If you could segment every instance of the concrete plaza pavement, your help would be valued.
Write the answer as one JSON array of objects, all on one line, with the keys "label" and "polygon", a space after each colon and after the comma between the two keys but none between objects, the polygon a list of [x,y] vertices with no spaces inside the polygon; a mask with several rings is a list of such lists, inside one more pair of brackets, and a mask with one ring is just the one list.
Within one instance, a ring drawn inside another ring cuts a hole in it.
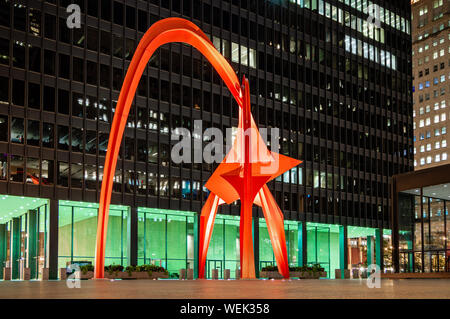
[{"label": "concrete plaza pavement", "polygon": [[259,299],[384,299],[429,299],[450,299],[450,279],[381,279],[381,288],[368,288],[365,280],[357,280],[214,280],[192,280],[188,281],[172,280],[82,280],[79,288],[68,288],[65,281],[0,281],[0,299],[40,298],[51,299],[109,299],[114,298],[177,299],[248,299],[252,298]]}]

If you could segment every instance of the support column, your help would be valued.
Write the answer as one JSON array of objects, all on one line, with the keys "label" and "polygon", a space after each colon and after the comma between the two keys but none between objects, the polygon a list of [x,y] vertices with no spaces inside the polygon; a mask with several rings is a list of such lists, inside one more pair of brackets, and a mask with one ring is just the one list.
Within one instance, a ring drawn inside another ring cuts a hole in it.
[{"label": "support column", "polygon": [[0,279],[3,279],[3,269],[5,266],[7,251],[7,229],[6,224],[0,224]]},{"label": "support column", "polygon": [[383,236],[382,229],[375,229],[375,260],[376,258],[375,262],[380,268],[380,270],[382,270],[384,265],[383,260]]},{"label": "support column", "polygon": [[59,205],[58,200],[52,199],[50,201],[49,224],[48,247],[49,279],[55,280],[58,279],[58,225],[59,209]]},{"label": "support column", "polygon": [[304,232],[303,227],[305,223],[306,222],[299,222],[298,225],[298,248],[297,265],[298,267],[302,267],[304,265],[303,258],[303,251],[304,253],[303,244],[303,233],[307,231],[305,230]]},{"label": "support column", "polygon": [[348,250],[347,239],[347,226],[340,225],[339,228],[339,268],[341,271],[341,279],[344,279],[344,270],[347,269],[348,260],[347,262],[348,255],[347,254]]},{"label": "support column", "polygon": [[305,266],[306,266],[308,262],[307,255],[307,226],[305,221],[303,222],[302,223],[302,265]]},{"label": "support column", "polygon": [[260,268],[259,238],[259,218],[257,217],[253,217],[253,246],[254,254],[255,270],[255,274],[256,278],[259,278]]},{"label": "support column", "polygon": [[127,219],[127,233],[128,263],[130,265],[136,266],[138,257],[137,254],[138,229],[138,216],[136,207],[129,207],[129,215]]},{"label": "support column", "polygon": [[[408,252],[408,266],[409,272],[414,272],[414,253],[410,252]],[[407,242],[408,248],[409,251],[413,251],[414,249],[413,245],[413,241],[410,236],[410,238]],[[412,232],[411,232],[412,234],[414,233]],[[412,236],[414,235],[409,235]],[[445,209],[444,211],[446,211]]]},{"label": "support column", "polygon": [[374,236],[367,236],[367,262],[368,266],[375,263],[375,256],[374,252],[375,248],[374,241]]},{"label": "support column", "polygon": [[[393,245],[392,254],[392,260],[394,272],[398,273],[400,268],[399,265],[399,209],[398,200],[397,181],[395,177],[392,177],[391,182],[391,216],[392,238],[392,247]],[[421,211],[422,213],[422,208]]]},{"label": "support column", "polygon": [[20,252],[20,218],[16,217],[11,220],[11,226],[12,224],[11,230],[12,234],[11,239],[11,244],[10,248],[11,256],[11,279],[19,279],[20,277],[19,270],[20,264],[19,266]]},{"label": "support column", "polygon": [[194,275],[194,279],[197,279],[199,276],[199,236],[200,226],[199,228],[200,222],[200,215],[198,212],[194,217],[193,233],[194,235],[194,271],[193,269]]},{"label": "support column", "polygon": [[37,278],[38,273],[37,268],[38,262],[37,257],[38,259],[38,231],[37,233],[38,225],[38,210],[30,210],[28,213],[29,218],[28,219],[28,224],[27,235],[28,233],[27,242],[27,246],[26,267],[30,269],[30,278],[33,279]]}]

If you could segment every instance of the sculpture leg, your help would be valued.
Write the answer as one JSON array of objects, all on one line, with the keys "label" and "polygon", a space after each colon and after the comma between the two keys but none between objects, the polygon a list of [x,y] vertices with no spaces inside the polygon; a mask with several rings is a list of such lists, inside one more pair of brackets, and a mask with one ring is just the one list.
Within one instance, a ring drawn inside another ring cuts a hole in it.
[{"label": "sculpture leg", "polygon": [[259,194],[265,219],[267,224],[268,230],[274,253],[279,272],[285,278],[289,278],[289,266],[288,262],[284,226],[283,217],[282,213],[268,187],[264,185]]},{"label": "sculpture leg", "polygon": [[202,209],[200,220],[199,248],[199,278],[205,278],[205,266],[208,249],[214,225],[216,215],[219,204],[219,197],[212,193],[210,193]]},{"label": "sculpture leg", "polygon": [[241,207],[240,230],[240,254],[241,274],[241,278],[246,279],[252,279],[256,278],[255,273],[253,242],[252,215],[252,201],[241,201]]}]

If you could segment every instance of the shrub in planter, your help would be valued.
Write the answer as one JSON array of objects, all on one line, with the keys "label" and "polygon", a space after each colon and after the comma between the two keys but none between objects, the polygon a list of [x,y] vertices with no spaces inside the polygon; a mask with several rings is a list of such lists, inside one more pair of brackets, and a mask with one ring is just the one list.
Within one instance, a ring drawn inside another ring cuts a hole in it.
[{"label": "shrub in planter", "polygon": [[122,278],[124,279],[129,278],[141,279],[154,278],[168,278],[168,272],[162,267],[154,265],[140,265],[138,266],[127,266],[125,270],[122,274]]},{"label": "shrub in planter", "polygon": [[90,264],[88,265],[84,265],[80,266],[80,270],[83,275],[85,275],[89,272],[93,272],[94,270],[94,266]]},{"label": "shrub in planter", "polygon": [[110,278],[121,278],[121,275],[124,269],[125,268],[121,265],[117,265],[113,264],[114,265],[105,266],[105,272],[107,273],[107,277]]}]

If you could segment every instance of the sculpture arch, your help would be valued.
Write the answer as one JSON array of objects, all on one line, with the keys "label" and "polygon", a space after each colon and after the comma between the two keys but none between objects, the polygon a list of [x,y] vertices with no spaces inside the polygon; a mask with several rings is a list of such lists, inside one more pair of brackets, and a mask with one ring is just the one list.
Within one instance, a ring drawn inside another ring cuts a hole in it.
[{"label": "sculpture arch", "polygon": [[[167,18],[154,23],[144,35],[139,43],[126,74],[119,97],[111,128],[105,161],[99,208],[95,258],[94,278],[104,278],[104,269],[105,251],[108,219],[114,176],[119,150],[131,105],[143,72],[149,60],[155,51],[161,46],[168,43],[179,42],[191,45],[203,54],[218,73],[236,100],[240,110],[240,126],[242,114],[246,114],[251,121],[251,125],[256,127],[250,112],[248,81],[244,80],[244,86],[241,87],[235,72],[227,61],[217,50],[205,34],[194,24],[187,20],[179,18]],[[289,276],[282,214],[265,184],[258,192],[255,203],[263,207],[263,211],[267,221],[269,233],[273,246],[278,267],[285,278]],[[204,277],[204,265],[217,207],[225,201],[212,191],[202,210],[200,222],[200,250],[199,254],[200,268],[200,277]],[[301,162],[296,160],[289,161],[287,157],[282,157],[284,163],[278,173],[297,165]],[[253,241],[245,243],[248,252],[251,248],[251,256],[253,256]],[[250,259],[241,255],[241,267],[243,267],[243,259]],[[271,175],[266,178],[272,179]],[[262,148],[261,152],[267,150]],[[241,242],[241,252],[243,247]]]}]

